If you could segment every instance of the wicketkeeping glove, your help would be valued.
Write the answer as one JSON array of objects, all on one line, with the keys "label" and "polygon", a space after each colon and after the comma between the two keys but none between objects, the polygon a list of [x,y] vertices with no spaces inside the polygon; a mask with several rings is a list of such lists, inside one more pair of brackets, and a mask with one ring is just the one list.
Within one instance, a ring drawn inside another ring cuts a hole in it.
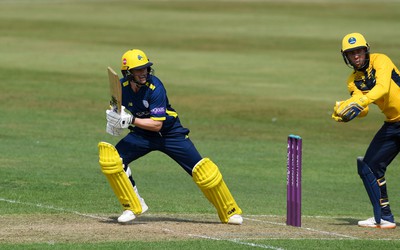
[{"label": "wicketkeeping glove", "polygon": [[[362,94],[355,94],[350,98],[345,101],[336,102],[332,116],[332,118],[339,122],[346,122],[350,121],[361,114],[365,116],[368,112],[368,107],[369,101],[368,97]],[[365,110],[364,112],[362,111]]]},{"label": "wicketkeeping glove", "polygon": [[343,113],[344,108],[345,109],[353,103],[355,103],[364,108],[368,106],[370,103],[370,101],[366,95],[360,94],[355,94],[350,98],[340,103],[340,104],[337,108],[336,113],[337,111],[337,114]]},{"label": "wicketkeeping glove", "polygon": [[344,107],[338,114],[339,117],[341,117],[343,122],[347,122],[350,121],[356,117],[363,111],[364,107],[363,107],[357,103],[353,102]]},{"label": "wicketkeeping glove", "polygon": [[339,122],[343,122],[342,116],[341,118],[337,113],[337,108],[344,102],[342,101],[336,101],[334,108],[334,110],[332,114],[332,118],[336,121]]}]

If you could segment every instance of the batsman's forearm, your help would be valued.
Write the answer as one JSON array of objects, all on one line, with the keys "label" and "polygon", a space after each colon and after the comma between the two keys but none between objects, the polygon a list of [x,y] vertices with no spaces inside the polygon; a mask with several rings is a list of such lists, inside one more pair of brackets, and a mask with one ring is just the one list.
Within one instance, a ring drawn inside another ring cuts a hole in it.
[{"label": "batsman's forearm", "polygon": [[133,125],[143,129],[155,132],[159,132],[161,130],[163,122],[161,121],[157,121],[153,120],[150,118],[137,118],[133,121]]}]

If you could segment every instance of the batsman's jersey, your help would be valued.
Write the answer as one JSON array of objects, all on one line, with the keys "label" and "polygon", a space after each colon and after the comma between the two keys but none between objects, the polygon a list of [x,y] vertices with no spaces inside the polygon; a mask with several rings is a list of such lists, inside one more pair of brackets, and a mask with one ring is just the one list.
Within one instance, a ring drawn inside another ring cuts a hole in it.
[{"label": "batsman's jersey", "polygon": [[[160,132],[155,132],[143,129],[136,126],[129,127],[131,131],[121,140],[117,143],[116,148],[123,161],[125,167],[133,161],[153,151],[161,151],[173,159],[191,176],[194,167],[202,158],[194,145],[188,136],[189,130],[181,125],[180,121],[176,112],[171,106],[168,100],[166,91],[161,81],[155,76],[149,75],[146,84],[140,87],[138,92],[134,92],[126,79],[121,79],[122,89],[122,104],[135,116],[139,118],[149,118],[155,120],[164,121]],[[135,186],[134,180],[130,178],[132,185]]]},{"label": "batsman's jersey", "polygon": [[353,94],[362,92],[368,99],[368,104],[373,103],[379,107],[386,117],[386,122],[396,122],[400,121],[400,72],[390,59],[390,58],[383,54],[375,53],[370,55],[370,60],[368,68],[363,71],[356,71],[351,74],[347,81],[349,93]]},{"label": "batsman's jersey", "polygon": [[130,127],[131,131],[148,136],[165,137],[169,137],[181,134],[188,134],[190,131],[182,126],[176,112],[171,106],[168,100],[167,94],[163,84],[160,79],[153,75],[150,74],[145,85],[139,88],[139,91],[135,93],[132,89],[128,81],[124,78],[120,79],[122,86],[122,105],[136,117],[141,118],[149,118],[156,120],[163,121],[163,125],[161,129],[158,133],[142,129],[138,127]]}]

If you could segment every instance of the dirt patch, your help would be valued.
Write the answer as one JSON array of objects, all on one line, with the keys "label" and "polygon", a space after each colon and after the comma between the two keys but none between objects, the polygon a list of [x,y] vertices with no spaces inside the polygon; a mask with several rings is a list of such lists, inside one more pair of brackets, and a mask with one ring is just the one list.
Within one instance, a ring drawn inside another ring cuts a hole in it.
[{"label": "dirt patch", "polygon": [[131,241],[136,240],[141,241],[178,240],[201,238],[229,240],[286,239],[294,238],[329,239],[400,239],[400,233],[398,229],[392,230],[366,229],[357,227],[355,219],[348,218],[304,217],[301,228],[285,225],[285,218],[277,216],[245,216],[243,226],[220,224],[216,215],[146,214],[138,218],[131,224],[121,225],[116,222],[116,217],[67,214],[50,214],[48,215],[12,215],[0,216],[0,243],[34,243],[69,242],[96,242],[119,241]]}]

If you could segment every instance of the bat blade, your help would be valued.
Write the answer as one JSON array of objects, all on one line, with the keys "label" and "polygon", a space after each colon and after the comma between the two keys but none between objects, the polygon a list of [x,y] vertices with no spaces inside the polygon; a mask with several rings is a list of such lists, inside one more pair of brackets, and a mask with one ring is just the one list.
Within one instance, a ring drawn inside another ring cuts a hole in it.
[{"label": "bat blade", "polygon": [[121,112],[122,92],[121,85],[117,73],[110,67],[107,68],[109,80],[110,94],[111,95],[110,104],[114,111],[118,113],[119,115]]}]

